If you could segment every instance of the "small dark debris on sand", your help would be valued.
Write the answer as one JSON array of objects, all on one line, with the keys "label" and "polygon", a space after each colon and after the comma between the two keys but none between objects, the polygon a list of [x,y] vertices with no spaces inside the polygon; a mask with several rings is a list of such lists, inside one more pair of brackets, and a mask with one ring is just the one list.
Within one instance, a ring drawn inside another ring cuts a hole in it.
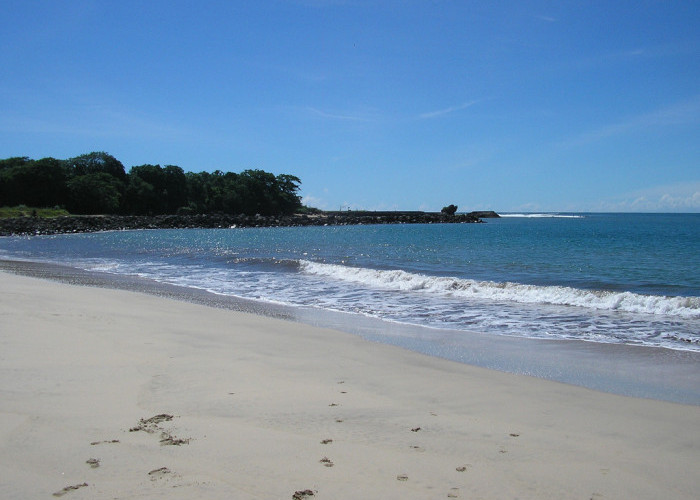
[{"label": "small dark debris on sand", "polygon": [[307,490],[303,490],[297,491],[293,494],[292,499],[295,500],[302,500],[307,497],[314,496],[314,492],[309,489],[305,489]]},{"label": "small dark debris on sand", "polygon": [[159,429],[158,424],[165,421],[170,421],[173,419],[173,415],[164,414],[160,414],[147,419],[140,419],[138,425],[129,429],[130,432],[143,431],[149,433],[153,433]]},{"label": "small dark debris on sand", "polygon": [[86,464],[90,465],[91,468],[98,468],[100,465],[100,459],[98,458],[91,458],[86,461]]},{"label": "small dark debris on sand", "polygon": [[120,443],[120,441],[116,439],[112,440],[95,441],[90,443],[91,445],[108,444]]},{"label": "small dark debris on sand", "polygon": [[159,414],[147,419],[140,419],[138,425],[128,430],[131,432],[143,431],[152,434],[160,430],[160,445],[173,445],[178,446],[184,444],[189,444],[191,438],[183,439],[179,438],[173,435],[159,426],[160,423],[171,421],[174,417],[168,414]]},{"label": "small dark debris on sand", "polygon": [[510,437],[519,437],[520,434],[516,433],[510,433]]},{"label": "small dark debris on sand", "polygon": [[340,405],[336,403],[332,403],[328,405],[331,407],[335,407]]},{"label": "small dark debris on sand", "polygon": [[321,441],[321,444],[329,444],[333,442],[333,440],[331,439],[325,439]]},{"label": "small dark debris on sand", "polygon": [[162,468],[155,469],[149,472],[148,475],[151,476],[160,476],[165,474],[169,474],[171,471],[166,467],[160,467]]},{"label": "small dark debris on sand", "polygon": [[60,497],[73,490],[76,490],[83,487],[87,487],[88,485],[87,483],[84,483],[80,484],[69,486],[64,487],[63,489],[57,492],[53,493],[53,496],[58,497]]},{"label": "small dark debris on sand", "polygon": [[333,467],[334,465],[334,464],[328,457],[324,457],[319,461],[326,467]]},{"label": "small dark debris on sand", "polygon": [[412,428],[411,431],[413,432],[417,432],[421,430],[421,427],[414,427],[416,428]]},{"label": "small dark debris on sand", "polygon": [[467,470],[467,466],[461,466],[456,468],[456,471],[461,472],[465,472]]},{"label": "small dark debris on sand", "polygon": [[399,481],[406,481],[408,480],[408,476],[404,474],[400,474],[402,475],[399,475],[395,478]]},{"label": "small dark debris on sand", "polygon": [[173,445],[178,446],[184,444],[189,444],[191,438],[184,439],[178,438],[166,432],[162,432],[161,435],[160,445]]}]

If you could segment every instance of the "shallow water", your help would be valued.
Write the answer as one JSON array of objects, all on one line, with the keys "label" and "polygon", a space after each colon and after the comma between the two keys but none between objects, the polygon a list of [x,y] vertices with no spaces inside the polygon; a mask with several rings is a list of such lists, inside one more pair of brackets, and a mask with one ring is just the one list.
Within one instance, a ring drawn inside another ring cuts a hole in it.
[{"label": "shallow water", "polygon": [[145,277],[152,280],[270,303],[355,314],[388,322],[436,329],[555,340],[570,340],[700,351],[700,214],[518,214],[500,219],[489,219],[486,224],[384,225],[365,226],[132,231],[32,237],[0,238],[0,256],[66,264],[85,269]]}]

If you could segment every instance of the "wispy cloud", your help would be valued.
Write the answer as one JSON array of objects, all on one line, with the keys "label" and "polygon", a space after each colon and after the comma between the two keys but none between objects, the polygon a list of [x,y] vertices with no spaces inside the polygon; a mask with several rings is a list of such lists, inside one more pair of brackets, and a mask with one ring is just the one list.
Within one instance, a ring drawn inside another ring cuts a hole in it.
[{"label": "wispy cloud", "polygon": [[478,100],[473,100],[459,105],[446,108],[434,111],[426,112],[419,115],[419,118],[424,119],[428,119],[437,118],[458,111],[468,108],[479,102]]},{"label": "wispy cloud", "polygon": [[611,211],[618,212],[622,211],[637,212],[700,212],[700,182],[695,181],[685,183],[657,186],[642,190],[624,194],[612,199],[598,201],[591,209],[598,211]]},{"label": "wispy cloud", "polygon": [[304,108],[304,110],[311,114],[319,117],[324,118],[335,120],[348,121],[370,121],[369,116],[362,114],[357,114],[338,112],[331,112],[319,109],[314,107],[309,106]]},{"label": "wispy cloud", "polygon": [[563,67],[565,69],[581,71],[598,71],[601,66],[605,66],[618,65],[622,63],[648,63],[649,60],[658,59],[666,59],[680,56],[687,57],[700,51],[700,42],[696,41],[686,41],[679,43],[671,43],[625,48],[604,53],[591,55],[583,58],[566,62]]},{"label": "wispy cloud", "polygon": [[557,22],[557,19],[553,17],[549,16],[541,15],[536,15],[535,17],[540,20],[553,23],[553,22]]},{"label": "wispy cloud", "polygon": [[318,208],[322,210],[327,210],[330,208],[327,201],[325,199],[311,195],[303,196],[301,201],[303,205],[310,207]]},{"label": "wispy cloud", "polygon": [[163,139],[181,140],[192,136],[193,131],[186,127],[178,127],[169,122],[161,121],[138,113],[128,112],[95,106],[90,109],[79,110],[69,120],[59,116],[53,117],[44,117],[28,116],[0,119],[0,130],[15,133],[94,137],[117,137]]},{"label": "wispy cloud", "polygon": [[700,94],[692,98],[651,112],[630,117],[618,122],[605,125],[597,129],[586,132],[559,143],[558,146],[564,149],[586,145],[610,138],[646,129],[667,126],[700,122]]}]

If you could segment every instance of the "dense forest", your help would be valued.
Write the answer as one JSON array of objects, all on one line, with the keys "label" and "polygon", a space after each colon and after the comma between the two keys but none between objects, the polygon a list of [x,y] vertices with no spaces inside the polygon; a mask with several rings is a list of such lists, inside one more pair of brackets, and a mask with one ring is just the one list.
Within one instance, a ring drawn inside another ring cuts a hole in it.
[{"label": "dense forest", "polygon": [[291,214],[301,208],[301,202],[297,193],[301,183],[300,179],[292,175],[276,175],[260,170],[246,170],[240,173],[216,171],[195,173],[185,172],[178,166],[168,165],[164,166],[147,164],[133,167],[127,173],[121,162],[105,152],[93,152],[65,160],[46,158],[35,160],[24,157],[14,157],[0,160],[0,206],[61,207],[74,214],[110,214],[141,215],[222,213],[226,214],[269,215]]}]

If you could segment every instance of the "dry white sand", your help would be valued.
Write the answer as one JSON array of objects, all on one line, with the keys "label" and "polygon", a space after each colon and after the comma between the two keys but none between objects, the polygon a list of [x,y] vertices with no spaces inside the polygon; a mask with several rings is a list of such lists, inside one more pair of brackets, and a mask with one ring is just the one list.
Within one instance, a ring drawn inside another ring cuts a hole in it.
[{"label": "dry white sand", "polygon": [[[538,379],[496,372],[424,356],[335,331],[130,292],[74,286],[0,272],[0,498],[122,498],[290,499],[294,496],[310,499],[570,499],[695,499],[700,491],[700,407],[617,396]],[[149,424],[140,421],[162,414],[174,417]]]}]

